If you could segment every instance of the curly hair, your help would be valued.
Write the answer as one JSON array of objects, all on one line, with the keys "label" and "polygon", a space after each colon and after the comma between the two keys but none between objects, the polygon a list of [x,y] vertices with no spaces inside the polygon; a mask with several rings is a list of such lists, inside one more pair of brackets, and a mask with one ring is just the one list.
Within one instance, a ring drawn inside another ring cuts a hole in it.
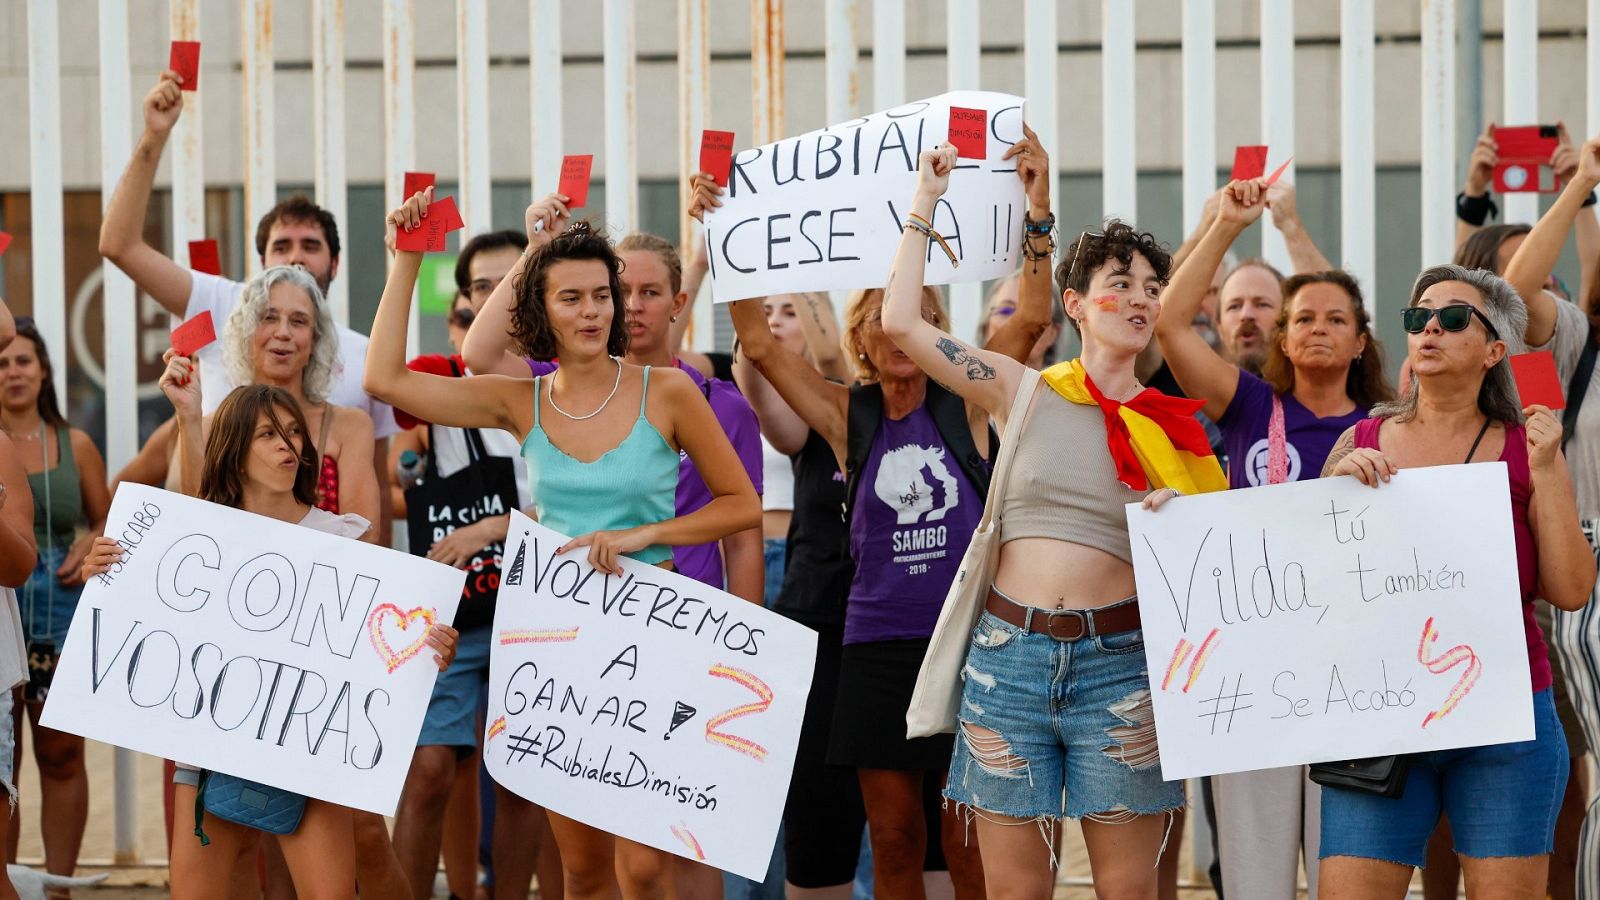
[{"label": "curly hair", "polygon": [[263,413],[279,437],[292,448],[295,444],[285,420],[297,427],[300,437],[293,493],[297,501],[308,506],[316,506],[319,456],[312,443],[302,410],[288,392],[269,385],[251,384],[236,388],[225,398],[213,415],[205,446],[199,499],[226,506],[242,508],[246,465],[255,437],[257,421]]},{"label": "curly hair", "polygon": [[[1135,253],[1144,257],[1151,265],[1160,284],[1167,285],[1171,271],[1171,254],[1150,232],[1140,232],[1131,225],[1115,218],[1104,222],[1103,232],[1084,231],[1064,250],[1063,261],[1056,267],[1055,278],[1059,297],[1071,290],[1080,295],[1086,294],[1094,275],[1109,260],[1115,259],[1124,266],[1130,266]],[[1077,322],[1068,317],[1075,331],[1080,331]]]},{"label": "curly hair", "polygon": [[[1418,305],[1423,293],[1433,285],[1445,282],[1460,282],[1475,288],[1483,301],[1482,312],[1508,347],[1508,352],[1485,376],[1478,391],[1477,406],[1489,419],[1506,424],[1520,424],[1523,420],[1519,396],[1509,363],[1510,349],[1521,346],[1521,338],[1526,332],[1528,313],[1525,302],[1510,284],[1490,271],[1450,264],[1431,267],[1420,273],[1413,287],[1408,307]],[[1392,417],[1401,422],[1413,420],[1418,412],[1419,380],[1413,377],[1405,394],[1392,401],[1373,408],[1372,415]],[[1487,334],[1486,341],[1493,342],[1497,338]]]},{"label": "curly hair", "polygon": [[341,368],[337,327],[323,295],[314,278],[304,269],[291,266],[275,266],[265,270],[244,284],[239,302],[225,323],[222,338],[224,364],[234,384],[249,384],[257,381],[252,362],[251,343],[256,330],[268,312],[272,285],[282,282],[290,284],[305,292],[313,307],[313,347],[302,376],[302,391],[307,401],[316,406],[325,401]]},{"label": "curly hair", "polygon": [[[853,291],[846,307],[840,342],[855,369],[857,378],[863,382],[874,382],[880,379],[880,374],[866,353],[862,333],[870,322],[881,325],[881,314],[884,291],[880,287]],[[923,285],[921,297],[923,319],[943,331],[949,331],[948,317],[938,287]]]},{"label": "curly hair", "polygon": [[567,261],[592,260],[602,263],[607,271],[613,314],[607,338],[607,354],[619,357],[626,354],[628,346],[626,323],[625,295],[620,280],[622,262],[605,232],[587,221],[579,221],[531,255],[522,276],[514,286],[515,295],[510,336],[522,355],[533,359],[550,360],[560,356],[559,342],[550,324],[546,302],[549,270],[556,264]]},{"label": "curly hair", "polygon": [[1386,376],[1381,344],[1373,330],[1358,282],[1351,274],[1340,269],[1292,275],[1281,282],[1284,301],[1279,310],[1275,326],[1276,339],[1268,341],[1267,356],[1262,367],[1262,376],[1279,395],[1292,392],[1295,385],[1294,367],[1283,349],[1282,338],[1286,334],[1296,295],[1306,286],[1314,284],[1332,284],[1342,289],[1349,299],[1359,333],[1367,338],[1361,355],[1349,368],[1346,381],[1346,394],[1363,410],[1371,409],[1376,404],[1393,400],[1396,395]]}]

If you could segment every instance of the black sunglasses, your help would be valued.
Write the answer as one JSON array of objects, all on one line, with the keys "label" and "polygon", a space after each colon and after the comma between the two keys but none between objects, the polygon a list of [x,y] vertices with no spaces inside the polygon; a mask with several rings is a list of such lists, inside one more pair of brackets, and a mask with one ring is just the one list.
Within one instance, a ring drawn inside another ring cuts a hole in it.
[{"label": "black sunglasses", "polygon": [[463,308],[454,309],[450,315],[450,321],[459,328],[470,328],[475,319],[475,313],[469,308]]},{"label": "black sunglasses", "polygon": [[1415,306],[1402,310],[1402,323],[1405,331],[1413,334],[1420,333],[1426,329],[1430,321],[1437,316],[1441,329],[1451,332],[1459,332],[1466,329],[1474,316],[1480,319],[1489,335],[1496,340],[1500,339],[1497,330],[1487,317],[1475,307],[1468,304],[1452,304],[1434,308]]}]

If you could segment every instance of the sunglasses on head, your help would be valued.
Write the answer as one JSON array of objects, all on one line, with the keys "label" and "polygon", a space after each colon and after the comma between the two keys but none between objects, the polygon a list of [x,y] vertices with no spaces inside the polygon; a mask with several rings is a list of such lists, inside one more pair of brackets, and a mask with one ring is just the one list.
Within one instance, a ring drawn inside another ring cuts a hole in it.
[{"label": "sunglasses on head", "polygon": [[475,319],[475,313],[470,308],[462,307],[454,310],[450,313],[450,322],[460,328],[470,328]]},{"label": "sunglasses on head", "polygon": [[1424,331],[1432,319],[1436,316],[1442,329],[1451,332],[1459,332],[1466,329],[1474,316],[1480,319],[1489,335],[1497,341],[1500,337],[1496,329],[1487,317],[1475,307],[1469,304],[1459,303],[1434,308],[1415,306],[1402,310],[1402,323],[1405,331],[1414,334]]}]

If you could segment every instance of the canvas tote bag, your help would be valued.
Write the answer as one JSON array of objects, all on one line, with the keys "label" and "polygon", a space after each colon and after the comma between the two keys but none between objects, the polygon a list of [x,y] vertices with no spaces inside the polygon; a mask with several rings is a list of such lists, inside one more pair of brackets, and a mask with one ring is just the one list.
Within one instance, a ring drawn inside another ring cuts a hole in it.
[{"label": "canvas tote bag", "polygon": [[982,514],[943,605],[923,661],[906,716],[908,739],[955,731],[962,684],[960,676],[967,654],[971,631],[981,613],[997,566],[1000,544],[995,512],[1006,487],[1014,451],[1024,427],[1024,420],[1041,379],[1039,372],[1027,367],[1019,385],[1000,442],[1000,450]]}]

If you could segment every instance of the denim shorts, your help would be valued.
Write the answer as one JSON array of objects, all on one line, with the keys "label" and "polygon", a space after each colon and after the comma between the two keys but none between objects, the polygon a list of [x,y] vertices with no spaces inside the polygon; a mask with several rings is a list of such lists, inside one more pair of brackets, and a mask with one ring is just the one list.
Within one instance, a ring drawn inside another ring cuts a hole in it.
[{"label": "denim shorts", "polygon": [[1183,784],[1162,780],[1141,630],[1099,636],[1094,631],[1075,641],[1059,641],[1049,635],[1027,632],[985,611],[974,628],[964,669],[958,728],[945,797],[977,810],[1020,819],[1090,818],[1099,822],[1124,822],[1137,815],[1165,813],[1185,805]]},{"label": "denim shorts", "polygon": [[40,548],[34,570],[22,587],[16,591],[25,640],[31,643],[52,643],[58,653],[65,639],[82,592],[82,586],[64,586],[55,573],[67,557],[70,546]]},{"label": "denim shorts", "polygon": [[1329,787],[1322,792],[1320,857],[1348,856],[1386,861],[1413,867],[1424,866],[1427,843],[1442,813],[1449,819],[1456,854],[1472,858],[1543,856],[1552,852],[1554,827],[1569,773],[1568,751],[1549,688],[1533,695],[1536,738],[1522,742],[1412,754],[1404,795],[1396,800]]},{"label": "denim shorts", "polygon": [[491,624],[461,631],[458,638],[456,655],[447,669],[437,675],[416,746],[450,746],[455,748],[459,757],[467,756],[476,746],[480,736],[479,717],[480,689],[488,680],[492,632]]}]

